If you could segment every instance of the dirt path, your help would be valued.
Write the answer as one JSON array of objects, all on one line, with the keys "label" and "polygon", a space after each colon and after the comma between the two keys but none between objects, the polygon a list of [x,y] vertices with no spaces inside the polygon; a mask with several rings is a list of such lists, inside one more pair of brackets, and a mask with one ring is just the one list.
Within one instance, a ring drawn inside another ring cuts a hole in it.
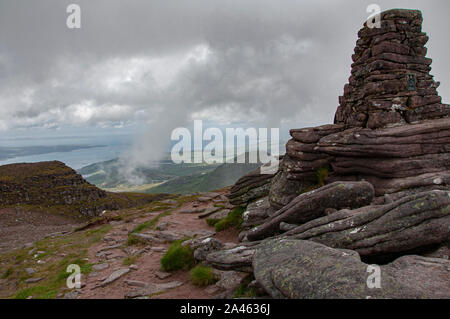
[{"label": "dirt path", "polygon": [[[128,235],[134,228],[142,223],[150,220],[162,212],[159,212],[150,212],[144,217],[137,218],[130,223],[113,223],[112,229],[101,242],[90,247],[88,251],[89,263],[103,265],[97,267],[107,267],[100,270],[94,269],[82,282],[86,284],[79,292],[77,298],[124,298],[127,293],[134,288],[136,284],[159,284],[177,281],[183,284],[179,287],[156,294],[151,298],[212,298],[217,292],[212,289],[201,288],[189,283],[189,271],[179,271],[162,280],[156,276],[161,271],[160,260],[170,244],[166,243],[153,244],[152,246],[126,246]],[[173,211],[170,215],[160,218],[158,225],[167,225],[167,231],[175,233],[182,233],[188,231],[206,231],[213,232],[214,228],[207,225],[206,220],[198,218],[198,213],[181,213],[189,209],[200,209],[213,207],[214,201],[206,202],[190,202]],[[237,230],[226,230],[213,236],[223,242],[237,243]],[[99,284],[115,271],[124,268],[130,269],[130,271],[115,281],[103,287],[99,287]],[[139,254],[133,261],[133,266],[123,264],[125,257]]]}]

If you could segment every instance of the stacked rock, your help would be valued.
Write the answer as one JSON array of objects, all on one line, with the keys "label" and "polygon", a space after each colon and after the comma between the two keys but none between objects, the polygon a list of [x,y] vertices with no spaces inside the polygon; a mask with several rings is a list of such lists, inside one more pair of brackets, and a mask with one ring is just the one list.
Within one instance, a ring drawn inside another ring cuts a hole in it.
[{"label": "stacked rock", "polygon": [[245,205],[252,200],[267,195],[270,187],[270,182],[274,174],[261,174],[260,170],[259,168],[255,170],[242,177],[233,185],[228,196],[230,203],[234,205]]},{"label": "stacked rock", "polygon": [[331,157],[324,153],[319,152],[318,149],[317,144],[322,137],[339,132],[343,130],[343,125],[323,125],[323,126],[299,129],[291,129],[289,134],[293,137],[286,145],[286,152],[288,160],[285,160],[282,164],[286,169],[288,179],[300,180],[301,179],[311,179],[311,181],[315,182],[317,169],[328,166]]},{"label": "stacked rock", "polygon": [[425,57],[427,50],[425,46],[428,40],[426,33],[421,32],[422,16],[420,11],[395,9],[381,13],[381,27],[368,28],[367,22],[358,34],[359,38],[356,43],[355,53],[352,57],[353,62],[349,83],[344,86],[344,95],[339,98],[339,105],[335,118],[335,124],[343,124],[347,127],[360,127],[377,128],[395,124],[409,123],[421,120],[448,116],[450,112],[450,105],[441,104],[441,98],[436,91],[440,82],[435,82],[430,74],[432,60]]}]

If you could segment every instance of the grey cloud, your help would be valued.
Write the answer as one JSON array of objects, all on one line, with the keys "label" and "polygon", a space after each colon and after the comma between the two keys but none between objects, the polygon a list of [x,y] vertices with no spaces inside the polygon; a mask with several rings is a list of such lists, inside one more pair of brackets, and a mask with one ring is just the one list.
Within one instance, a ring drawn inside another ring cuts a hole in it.
[{"label": "grey cloud", "polygon": [[[42,0],[38,1],[0,0],[0,130],[20,127],[99,126],[130,125],[137,122],[148,126],[148,134],[137,137],[131,161],[137,164],[147,163],[153,159],[169,137],[172,128],[187,125],[193,116],[202,115],[213,121],[238,121],[249,125],[298,127],[332,122],[337,100],[350,73],[351,56],[359,28],[368,14],[364,9],[373,1],[345,0],[296,1],[292,0],[153,0],[149,1],[127,0]],[[429,56],[434,59],[432,72],[442,84],[439,91],[445,101],[450,95],[449,62],[447,58],[449,21],[446,16],[450,8],[449,0],[422,1],[376,0],[383,10],[394,7],[420,8],[424,15],[424,31],[430,35]],[[80,5],[82,12],[82,29],[70,31],[65,25],[67,5],[74,2]],[[199,51],[207,55],[205,60],[195,56]]]}]

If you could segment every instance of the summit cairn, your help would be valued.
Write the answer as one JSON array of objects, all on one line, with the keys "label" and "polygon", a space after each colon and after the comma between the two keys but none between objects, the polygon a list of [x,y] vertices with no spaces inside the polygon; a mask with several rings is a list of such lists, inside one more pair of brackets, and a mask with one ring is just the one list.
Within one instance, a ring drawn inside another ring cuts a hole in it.
[{"label": "summit cairn", "polygon": [[[439,85],[430,74],[431,59],[426,58],[428,36],[422,32],[422,13],[417,10],[393,9],[381,13],[381,28],[369,28],[366,23],[359,32],[349,80],[339,101],[333,124],[290,130],[291,138],[286,145],[286,153],[281,159],[277,174],[264,177],[254,173],[243,177],[231,190],[229,197],[234,203],[247,207],[243,217],[243,230],[238,237],[242,244],[237,248],[214,251],[205,259],[218,269],[247,271],[254,274],[255,284],[273,298],[377,298],[450,298],[450,248],[450,106],[442,103],[437,91]],[[369,264],[381,264],[381,290],[366,289],[366,269]],[[413,278],[420,278],[420,287],[404,279],[404,273]]]},{"label": "summit cairn", "polygon": [[335,117],[335,124],[343,124],[347,127],[367,127],[372,129],[398,124],[412,123],[421,120],[438,118],[449,114],[450,110],[449,105],[441,104],[441,99],[436,90],[440,83],[435,81],[430,73],[432,60],[426,57],[427,49],[425,45],[429,38],[422,30],[422,13],[417,10],[410,10],[394,9],[382,13],[381,28],[369,28],[366,23],[358,33],[358,37],[352,58],[351,73],[348,84],[344,85],[344,95],[339,98],[339,105]]}]

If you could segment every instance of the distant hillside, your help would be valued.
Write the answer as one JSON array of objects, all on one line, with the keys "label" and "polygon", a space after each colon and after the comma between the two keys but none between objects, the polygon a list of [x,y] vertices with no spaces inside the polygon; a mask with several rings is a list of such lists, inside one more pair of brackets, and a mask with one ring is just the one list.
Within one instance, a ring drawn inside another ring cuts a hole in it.
[{"label": "distant hillside", "polygon": [[185,194],[197,192],[203,192],[220,189],[232,185],[241,177],[261,166],[261,164],[231,163],[226,163],[219,166],[213,170],[208,172],[194,174],[175,178],[155,187],[153,187],[147,190],[148,193],[158,193]]},{"label": "distant hillside", "polygon": [[57,161],[52,162],[24,163],[0,166],[0,207],[7,207],[19,205],[24,205],[52,212],[64,213],[71,215],[81,215],[85,217],[92,217],[97,215],[102,211],[129,207],[150,202],[157,197],[143,194],[126,193],[118,194],[106,192],[87,182],[75,171],[61,162]]},{"label": "distant hillside", "polygon": [[[197,164],[175,164],[169,159],[159,161],[158,166],[154,168],[139,168],[133,173],[141,179],[143,184],[155,184],[167,181],[178,177],[209,172],[215,169],[219,165]],[[129,181],[125,177],[121,175],[119,170],[120,166],[119,159],[114,159],[112,160],[93,164],[82,168],[78,170],[78,173],[83,175],[84,178],[89,182],[101,188],[114,188],[122,185],[127,186],[131,186]]]}]

